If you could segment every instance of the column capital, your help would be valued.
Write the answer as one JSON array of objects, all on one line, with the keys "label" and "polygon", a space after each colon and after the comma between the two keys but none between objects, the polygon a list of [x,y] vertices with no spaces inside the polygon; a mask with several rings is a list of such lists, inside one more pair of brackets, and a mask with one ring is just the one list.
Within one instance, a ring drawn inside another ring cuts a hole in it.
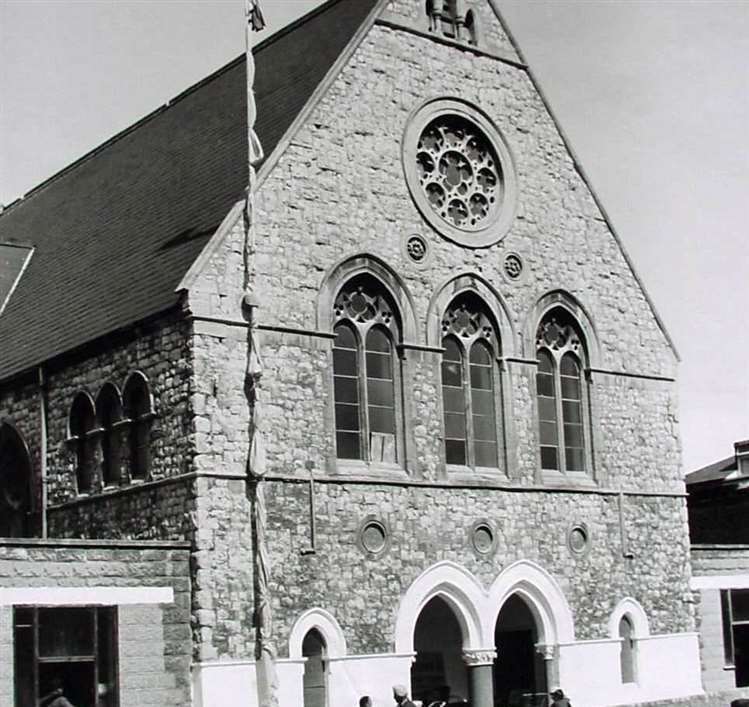
[{"label": "column capital", "polygon": [[468,667],[474,667],[484,665],[492,665],[497,656],[497,652],[494,648],[478,649],[467,650],[463,651],[463,659]]},{"label": "column capital", "polygon": [[554,659],[556,646],[553,644],[542,644],[540,643],[535,645],[536,652],[542,656],[544,660],[549,661]]}]

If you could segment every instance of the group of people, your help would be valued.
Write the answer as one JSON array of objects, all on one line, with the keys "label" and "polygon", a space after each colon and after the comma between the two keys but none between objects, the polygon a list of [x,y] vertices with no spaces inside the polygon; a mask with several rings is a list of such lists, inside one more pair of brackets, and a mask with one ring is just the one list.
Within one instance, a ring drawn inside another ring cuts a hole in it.
[{"label": "group of people", "polygon": [[[426,704],[425,707],[448,707],[450,696],[450,690],[449,686],[441,686],[435,690],[434,699]],[[416,707],[415,703],[408,698],[408,692],[406,686],[402,685],[395,685],[393,688],[393,697],[397,707]],[[550,707],[573,707],[561,688],[555,688],[550,694],[552,701]],[[373,703],[370,696],[362,696],[359,701],[359,707],[373,707]]]}]

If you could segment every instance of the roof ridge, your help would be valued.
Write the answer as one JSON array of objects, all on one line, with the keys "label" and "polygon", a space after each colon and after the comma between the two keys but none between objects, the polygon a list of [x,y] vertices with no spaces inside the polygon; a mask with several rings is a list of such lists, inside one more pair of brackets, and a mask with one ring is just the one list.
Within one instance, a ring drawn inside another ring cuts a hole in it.
[{"label": "roof ridge", "polygon": [[[214,80],[246,59],[246,51],[183,90],[175,96],[137,120],[97,145],[38,184],[0,209],[0,219],[7,214],[51,184],[82,164],[109,147],[146,123],[152,120],[208,83]],[[322,12],[344,0],[327,0],[300,17],[284,26],[264,39],[252,48],[253,54],[265,49],[281,38],[294,31]]]}]

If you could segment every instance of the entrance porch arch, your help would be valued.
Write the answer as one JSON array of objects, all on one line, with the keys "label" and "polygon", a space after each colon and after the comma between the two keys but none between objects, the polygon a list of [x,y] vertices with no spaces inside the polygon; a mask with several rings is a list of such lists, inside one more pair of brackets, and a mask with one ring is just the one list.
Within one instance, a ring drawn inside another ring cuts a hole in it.
[{"label": "entrance porch arch", "polygon": [[412,583],[401,601],[395,625],[395,653],[401,654],[414,652],[414,631],[420,614],[429,601],[436,597],[442,599],[453,611],[462,631],[464,650],[478,649],[485,645],[481,618],[485,611],[486,596],[479,582],[470,572],[450,561],[444,561],[434,565],[426,570]]},{"label": "entrance porch arch", "polygon": [[488,605],[490,609],[483,617],[482,631],[485,636],[492,636],[502,607],[510,596],[515,594],[524,600],[534,617],[538,630],[538,643],[548,646],[575,641],[574,624],[571,609],[559,585],[551,575],[538,565],[530,561],[522,560],[509,565],[495,580],[490,588]]}]

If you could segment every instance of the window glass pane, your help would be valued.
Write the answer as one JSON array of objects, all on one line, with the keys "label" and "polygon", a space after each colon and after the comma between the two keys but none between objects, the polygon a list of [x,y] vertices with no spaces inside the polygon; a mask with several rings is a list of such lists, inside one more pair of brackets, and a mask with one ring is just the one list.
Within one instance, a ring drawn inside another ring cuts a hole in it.
[{"label": "window glass pane", "polygon": [[369,406],[369,416],[370,432],[388,433],[393,434],[395,429],[394,416],[394,412],[392,408],[384,407],[377,407]]},{"label": "window glass pane", "polygon": [[558,461],[557,448],[555,447],[541,446],[541,458],[542,468],[545,469],[555,470],[559,468]]},{"label": "window glass pane", "polygon": [[484,343],[479,341],[475,343],[471,348],[469,360],[471,364],[479,364],[487,366],[491,366],[492,360],[491,354],[488,348]]},{"label": "window glass pane", "polygon": [[347,326],[338,326],[335,328],[336,338],[334,344],[335,347],[352,349],[357,349],[357,343],[356,338],[352,330]]},{"label": "window glass pane", "polygon": [[561,379],[561,390],[563,399],[577,400],[581,399],[580,383],[579,379],[562,376]]},{"label": "window glass pane", "polygon": [[360,428],[359,413],[359,409],[358,405],[345,404],[341,403],[336,403],[335,407],[336,417],[336,430],[358,431]]},{"label": "window glass pane", "polygon": [[391,366],[392,358],[390,354],[372,353],[368,352],[366,355],[366,362],[367,378],[387,379],[388,380],[392,379],[392,371]]},{"label": "window glass pane", "polygon": [[470,378],[472,387],[478,389],[485,389],[490,390],[493,388],[492,369],[489,365],[489,367],[472,364],[470,367]]},{"label": "window glass pane", "polygon": [[369,331],[366,340],[366,350],[371,351],[384,352],[389,354],[391,350],[390,340],[387,334],[381,329],[375,327]]},{"label": "window glass pane", "polygon": [[496,428],[493,416],[480,416],[474,415],[473,420],[474,435],[477,440],[489,441],[496,442]]},{"label": "window glass pane", "polygon": [[334,348],[333,353],[334,371],[335,375],[356,376],[358,371],[357,360],[357,352],[351,350]]},{"label": "window glass pane", "polygon": [[549,353],[545,350],[539,350],[537,355],[538,365],[538,369],[537,369],[540,373],[544,373],[553,374],[554,369],[551,357]]},{"label": "window glass pane", "polygon": [[749,621],[749,590],[731,590],[731,598],[733,621]]},{"label": "window glass pane", "polygon": [[582,415],[580,402],[574,401],[569,401],[565,400],[562,403],[564,423],[573,423],[582,424]]},{"label": "window glass pane", "polygon": [[466,449],[465,442],[456,440],[446,440],[445,442],[446,460],[447,464],[458,464],[462,465],[466,464]]},{"label": "window glass pane", "polygon": [[455,340],[451,338],[447,338],[442,341],[445,351],[443,354],[443,360],[458,361],[458,362],[462,361],[462,358],[459,346]]},{"label": "window glass pane", "polygon": [[557,428],[556,423],[540,421],[540,439],[542,445],[553,446],[557,446],[558,442],[557,435]]},{"label": "window glass pane", "polygon": [[393,407],[393,402],[394,394],[392,381],[384,380],[374,380],[370,379],[367,381],[368,401],[370,405]]},{"label": "window glass pane", "polygon": [[442,384],[446,386],[462,387],[462,374],[460,362],[447,362],[443,361],[442,366]]},{"label": "window glass pane", "polygon": [[57,608],[53,609],[39,609],[39,656],[44,657],[82,656],[93,655],[94,650],[93,639],[93,611],[88,608]]},{"label": "window glass pane", "polygon": [[583,429],[581,425],[573,424],[565,424],[564,428],[565,446],[574,447],[583,447]]},{"label": "window glass pane", "polygon": [[554,385],[554,379],[552,375],[543,373],[539,373],[536,378],[537,388],[537,394],[540,396],[544,396],[552,398],[555,396]]},{"label": "window glass pane", "polygon": [[579,367],[575,357],[571,354],[565,354],[562,358],[560,365],[560,374],[564,376],[569,376],[577,378],[579,377]]},{"label": "window glass pane", "polygon": [[361,454],[359,433],[337,432],[336,436],[337,448],[337,457],[344,459],[361,459]]},{"label": "window glass pane", "polygon": [[476,441],[474,445],[475,461],[476,466],[491,467],[497,467],[497,446],[495,442],[480,441]]},{"label": "window glass pane", "polygon": [[573,448],[565,447],[566,465],[568,471],[584,471],[585,469],[583,449],[579,448]]},{"label": "window glass pane", "polygon": [[396,454],[395,435],[390,433],[372,432],[370,435],[370,461],[393,463],[397,461]]},{"label": "window glass pane", "polygon": [[443,402],[445,411],[464,413],[465,411],[465,401],[462,389],[443,387]]},{"label": "window glass pane", "polygon": [[464,440],[466,432],[465,416],[463,414],[449,413],[445,413],[445,433],[447,438]]},{"label": "window glass pane", "polygon": [[554,398],[538,397],[539,419],[543,421],[550,421],[556,423],[556,407]]},{"label": "window glass pane", "polygon": [[359,396],[358,385],[358,380],[355,378],[348,378],[340,376],[336,376],[334,390],[336,402],[354,403],[358,403]]},{"label": "window glass pane", "polygon": [[492,391],[476,390],[472,390],[472,400],[473,410],[475,414],[482,414],[494,417],[494,399]]}]

